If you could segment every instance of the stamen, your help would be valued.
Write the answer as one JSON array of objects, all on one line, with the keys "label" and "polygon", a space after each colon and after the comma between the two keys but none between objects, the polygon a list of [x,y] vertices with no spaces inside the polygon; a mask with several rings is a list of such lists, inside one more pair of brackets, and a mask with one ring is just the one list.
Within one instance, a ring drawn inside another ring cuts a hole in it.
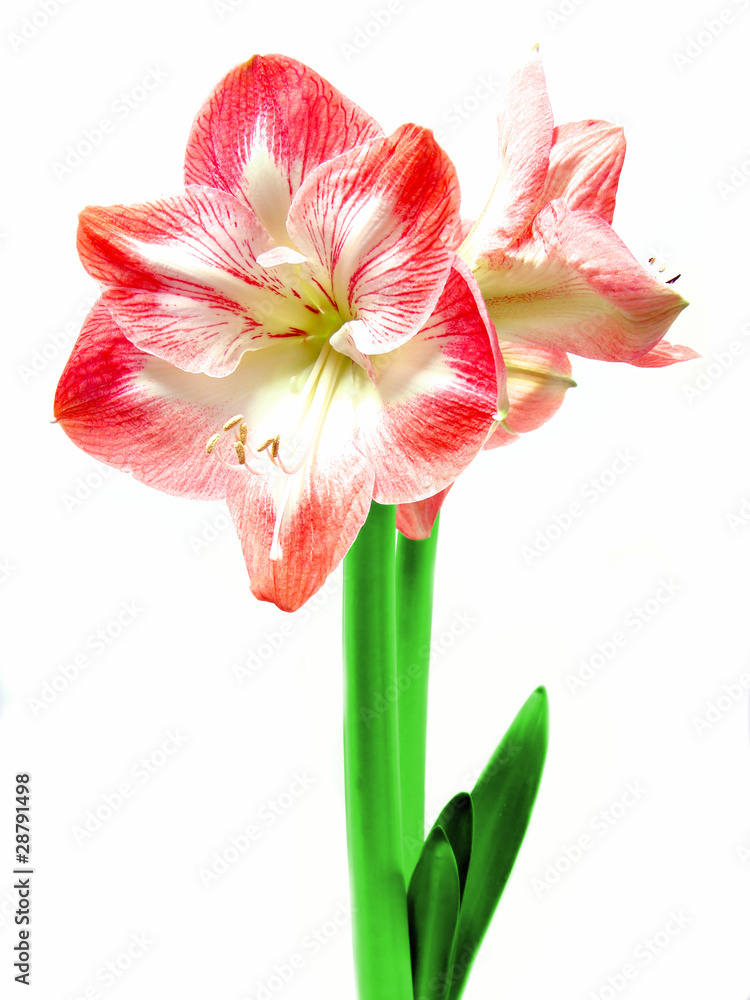
[{"label": "stamen", "polygon": [[220,439],[221,436],[219,432],[210,437],[206,445],[206,453],[211,454],[215,446]]},{"label": "stamen", "polygon": [[241,441],[237,440],[234,444],[234,449],[237,456],[238,461],[240,465],[245,465],[245,450],[244,446]]},{"label": "stamen", "polygon": [[274,438],[270,438],[266,441],[260,446],[256,449],[259,453],[264,451],[270,447],[268,446],[275,446],[278,451],[278,445],[279,437],[278,435]]},{"label": "stamen", "polygon": [[228,431],[231,429],[243,420],[243,414],[238,414],[229,419],[223,426],[223,431]]},{"label": "stamen", "polygon": [[247,443],[248,428],[247,423],[243,422],[240,426],[239,431],[239,436],[240,442],[244,445],[248,444]]}]

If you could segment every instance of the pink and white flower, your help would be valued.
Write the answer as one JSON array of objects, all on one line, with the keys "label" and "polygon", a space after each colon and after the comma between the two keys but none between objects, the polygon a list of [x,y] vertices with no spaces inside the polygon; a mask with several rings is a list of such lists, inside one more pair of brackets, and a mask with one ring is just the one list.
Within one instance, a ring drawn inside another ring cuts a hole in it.
[{"label": "pink and white flower", "polygon": [[[470,267],[486,303],[497,334],[506,369],[509,409],[506,418],[498,422],[485,446],[490,449],[517,440],[520,435],[539,427],[559,409],[568,388],[574,385],[568,354],[644,367],[659,367],[698,357],[690,348],[668,344],[663,337],[686,303],[670,284],[664,283],[637,262],[611,227],[618,183],[625,151],[623,129],[595,119],[555,126],[539,54],[536,49],[511,79],[509,99],[499,118],[500,169],[495,187],[479,219],[469,228],[457,251]],[[441,504],[434,498],[399,510],[399,529],[411,538],[427,537]]]},{"label": "pink and white flower", "polygon": [[185,194],[148,204],[87,209],[81,214],[78,245],[82,263],[103,286],[102,296],[87,319],[56,392],[55,414],[68,435],[85,451],[164,491],[204,499],[225,498],[237,525],[255,596],[294,611],[318,589],[349,548],[372,503],[416,502],[449,486],[481,448],[504,406],[504,368],[483,301],[465,263],[452,250],[459,227],[459,193],[454,168],[428,131],[407,124],[386,138],[373,120],[309,68],[283,56],[256,57],[226,76],[196,118],[187,148]]}]

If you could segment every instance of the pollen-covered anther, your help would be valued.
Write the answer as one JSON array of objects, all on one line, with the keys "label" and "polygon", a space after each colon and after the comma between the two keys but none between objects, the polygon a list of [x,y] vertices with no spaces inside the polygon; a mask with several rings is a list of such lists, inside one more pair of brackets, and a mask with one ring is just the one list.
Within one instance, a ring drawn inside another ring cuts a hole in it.
[{"label": "pollen-covered anther", "polygon": [[230,418],[223,426],[223,431],[229,431],[243,420],[243,416],[241,413]]},{"label": "pollen-covered anther", "polygon": [[215,446],[218,442],[221,436],[220,433],[216,433],[210,437],[206,445],[206,453],[211,454]]},{"label": "pollen-covered anther", "polygon": [[275,436],[277,437],[270,438],[256,449],[258,453],[268,450],[270,447],[270,456],[272,460],[278,457],[280,440],[280,435]]},{"label": "pollen-covered anther", "polygon": [[243,443],[237,439],[234,444],[234,448],[238,461],[241,465],[245,465],[245,449]]},{"label": "pollen-covered anther", "polygon": [[240,424],[239,431],[239,439],[242,444],[245,445],[247,444],[248,429],[247,423],[244,422]]}]

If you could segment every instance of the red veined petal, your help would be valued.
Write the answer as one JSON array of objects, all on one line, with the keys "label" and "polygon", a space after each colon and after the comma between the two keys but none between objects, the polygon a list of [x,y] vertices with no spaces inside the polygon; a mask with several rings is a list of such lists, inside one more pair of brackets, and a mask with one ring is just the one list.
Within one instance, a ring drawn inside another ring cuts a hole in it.
[{"label": "red veined petal", "polygon": [[455,257],[448,244],[459,224],[459,189],[454,167],[428,130],[407,124],[387,138],[373,140],[326,163],[306,179],[295,198],[289,214],[288,229],[295,246],[311,260],[319,263],[319,280],[343,315],[360,320],[351,330],[356,347],[363,354],[383,353],[406,341],[431,315]]},{"label": "red veined petal", "polygon": [[310,68],[295,60],[281,55],[256,56],[233,70],[220,82],[197,115],[188,140],[185,165],[186,183],[206,185],[229,192],[247,204],[278,243],[286,243],[286,218],[293,196],[306,176],[320,164],[365,141],[383,134],[373,119]]},{"label": "red veined petal", "polygon": [[555,349],[500,341],[500,347],[506,367],[509,407],[507,417],[495,430],[484,447],[490,449],[518,440],[519,435],[526,433],[539,427],[554,415],[562,404],[566,391],[576,385],[572,378],[570,361],[565,353]]},{"label": "red veined petal", "polygon": [[408,343],[390,353],[371,357],[375,375],[375,386],[361,378],[362,389],[357,405],[357,445],[369,456],[375,471],[374,500],[383,504],[411,502],[431,496],[449,486],[482,448],[497,412],[499,395],[505,402],[505,374],[496,350],[496,339],[475,285],[459,265],[454,267],[432,317]]},{"label": "red veined petal", "polygon": [[148,204],[105,208],[89,207],[81,213],[78,238],[79,255],[89,273],[109,287],[104,297],[119,327],[135,345],[188,371],[223,376],[235,369],[243,352],[273,342],[275,338],[302,334],[317,314],[292,289],[294,264],[265,268],[255,258],[270,248],[270,240],[248,209],[224,192],[194,186],[183,195]]},{"label": "red veined petal", "polygon": [[397,529],[404,535],[413,540],[422,540],[430,537],[436,519],[446,497],[452,486],[448,487],[433,496],[420,501],[397,505]]},{"label": "red veined petal", "polygon": [[525,62],[512,76],[504,109],[499,118],[499,141],[500,169],[495,186],[488,202],[461,248],[460,255],[472,265],[482,256],[508,247],[522,235],[533,219],[546,179],[553,136],[553,117],[540,56],[535,48]]},{"label": "red veined petal", "polygon": [[57,388],[54,407],[55,416],[71,441],[94,458],[133,474],[136,479],[165,492],[198,499],[222,499],[232,472],[206,455],[206,442],[236,410],[238,385],[229,379],[216,379],[182,372],[161,359],[140,351],[119,330],[101,299],[87,317]]},{"label": "red veined petal", "polygon": [[598,120],[586,120],[555,127],[548,171],[544,187],[538,203],[539,210],[548,202],[562,197],[571,209],[592,212],[612,223],[617,188],[626,148],[623,128]]},{"label": "red veined petal", "polygon": [[676,363],[700,358],[699,354],[689,347],[671,344],[666,341],[662,340],[646,354],[629,363],[635,366],[649,368],[664,367]]},{"label": "red veined petal", "polygon": [[599,360],[635,362],[655,346],[687,303],[672,287],[659,281],[640,265],[601,216],[571,210],[561,198],[544,207],[533,223],[533,234],[519,249],[483,260],[474,272],[501,339],[543,346]]},{"label": "red veined petal", "polygon": [[365,520],[372,501],[374,475],[369,459],[354,445],[354,416],[351,398],[341,392],[334,400],[318,443],[301,470],[291,477],[281,472],[271,478],[249,475],[231,484],[227,499],[242,544],[254,596],[272,602],[284,611],[294,611],[307,601],[322,585],[344,556]]}]

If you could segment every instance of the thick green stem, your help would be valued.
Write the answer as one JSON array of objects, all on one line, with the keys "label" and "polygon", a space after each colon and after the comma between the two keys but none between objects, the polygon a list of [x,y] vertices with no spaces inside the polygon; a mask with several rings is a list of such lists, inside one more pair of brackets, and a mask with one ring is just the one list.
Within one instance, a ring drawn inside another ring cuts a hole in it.
[{"label": "thick green stem", "polygon": [[359,1000],[412,1000],[413,994],[403,855],[399,762],[395,611],[395,508],[375,505],[344,561],[344,620],[345,698],[344,742],[347,832],[353,911],[353,936]]},{"label": "thick green stem", "polygon": [[433,591],[438,529],[436,520],[430,538],[414,541],[399,535],[396,562],[396,588],[397,658],[399,701],[399,742],[405,873],[408,881],[414,869],[424,842],[425,828],[425,780],[428,691],[433,601]]}]

